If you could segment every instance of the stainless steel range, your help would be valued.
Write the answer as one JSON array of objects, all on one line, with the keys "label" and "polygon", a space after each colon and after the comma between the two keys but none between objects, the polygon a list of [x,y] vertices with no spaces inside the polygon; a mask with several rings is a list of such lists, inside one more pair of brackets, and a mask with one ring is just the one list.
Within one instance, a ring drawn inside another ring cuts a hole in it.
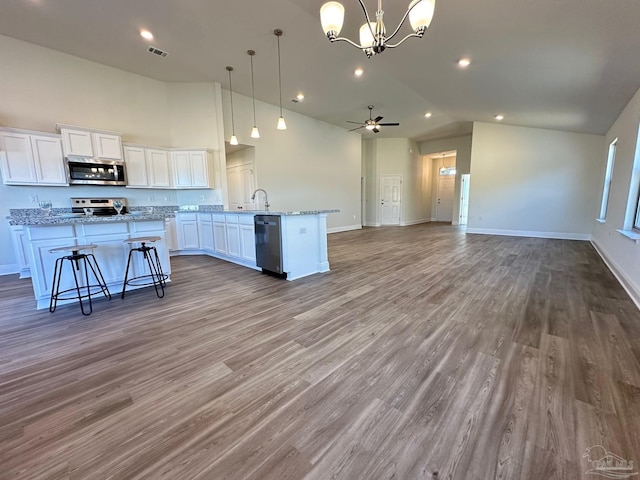
[{"label": "stainless steel range", "polygon": [[72,213],[86,213],[85,208],[92,208],[92,214],[101,216],[116,215],[117,211],[114,205],[114,201],[121,201],[123,205],[122,212],[124,214],[128,212],[127,202],[125,198],[71,198]]}]

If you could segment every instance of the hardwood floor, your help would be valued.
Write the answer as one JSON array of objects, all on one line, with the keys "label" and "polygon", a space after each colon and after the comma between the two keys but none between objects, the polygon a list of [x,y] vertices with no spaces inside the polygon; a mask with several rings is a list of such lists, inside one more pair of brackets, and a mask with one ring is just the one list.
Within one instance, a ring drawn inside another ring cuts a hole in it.
[{"label": "hardwood floor", "polygon": [[453,227],[430,224],[399,228],[372,229],[329,235],[329,254],[332,271],[289,283],[209,257],[173,257],[173,280],[163,300],[148,289],[94,303],[94,314],[84,318],[75,304],[54,312],[36,311],[29,281],[0,276],[0,479],[466,479],[590,479],[585,449],[595,445],[640,464],[640,313],[588,242],[468,235]]}]

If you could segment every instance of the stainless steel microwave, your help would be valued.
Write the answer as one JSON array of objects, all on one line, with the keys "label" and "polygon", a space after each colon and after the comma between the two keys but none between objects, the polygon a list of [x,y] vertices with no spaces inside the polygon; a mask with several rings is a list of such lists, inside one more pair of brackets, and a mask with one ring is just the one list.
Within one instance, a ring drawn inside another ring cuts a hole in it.
[{"label": "stainless steel microwave", "polygon": [[125,169],[125,165],[123,161],[112,161],[108,160],[68,157],[66,161],[66,165],[68,180],[70,184],[116,185],[126,185]]}]

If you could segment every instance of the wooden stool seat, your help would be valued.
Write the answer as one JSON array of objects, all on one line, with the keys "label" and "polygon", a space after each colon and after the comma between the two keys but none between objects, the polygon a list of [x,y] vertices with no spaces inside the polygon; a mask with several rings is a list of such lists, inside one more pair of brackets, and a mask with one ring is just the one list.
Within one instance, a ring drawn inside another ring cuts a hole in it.
[{"label": "wooden stool seat", "polygon": [[81,245],[63,246],[50,249],[48,253],[65,252],[78,252],[84,250],[92,250],[98,247],[94,244],[88,244],[86,245]]},{"label": "wooden stool seat", "polygon": [[145,237],[138,237],[130,238],[123,240],[123,243],[131,244],[136,243],[153,243],[162,239],[158,236],[147,236]]}]

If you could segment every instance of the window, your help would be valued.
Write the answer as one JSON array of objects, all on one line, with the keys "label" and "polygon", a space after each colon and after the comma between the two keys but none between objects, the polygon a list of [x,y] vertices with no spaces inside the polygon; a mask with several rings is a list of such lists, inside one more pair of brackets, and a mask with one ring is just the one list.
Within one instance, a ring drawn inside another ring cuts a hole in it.
[{"label": "window", "polygon": [[615,159],[616,147],[618,139],[616,138],[609,146],[606,170],[603,188],[601,208],[600,211],[599,220],[604,221],[606,218],[610,190]]},{"label": "window", "polygon": [[449,176],[447,175],[455,176],[456,174],[456,166],[453,166],[445,167],[444,166],[439,169],[439,175],[442,176]]}]

